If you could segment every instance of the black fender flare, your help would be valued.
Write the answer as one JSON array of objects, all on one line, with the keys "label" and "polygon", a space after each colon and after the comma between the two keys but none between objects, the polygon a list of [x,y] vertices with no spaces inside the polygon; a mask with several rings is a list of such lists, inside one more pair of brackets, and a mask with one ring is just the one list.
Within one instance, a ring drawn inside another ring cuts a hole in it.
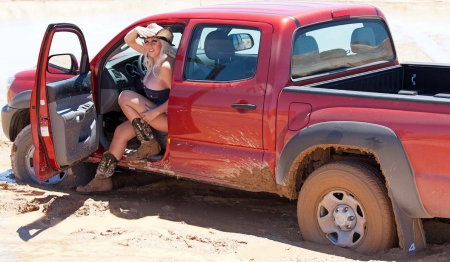
[{"label": "black fender flare", "polygon": [[2,128],[5,135],[10,141],[14,141],[11,139],[14,138],[20,130],[15,130],[16,124],[21,118],[24,112],[29,110],[31,93],[31,90],[28,90],[21,92],[12,98],[12,99],[8,104],[3,107],[1,112],[2,118],[1,120],[2,124]]},{"label": "black fender flare", "polygon": [[290,139],[281,153],[276,170],[276,181],[278,185],[285,185],[291,167],[298,156],[304,151],[319,145],[345,146],[362,148],[373,152],[380,164],[386,179],[391,198],[406,215],[412,218],[429,218],[430,216],[425,210],[421,201],[414,178],[414,174],[408,158],[401,142],[393,130],[384,126],[369,123],[346,121],[332,121],[311,125],[301,130]]},{"label": "black fender flare", "polygon": [[12,108],[18,109],[22,109],[29,108],[30,106],[31,90],[28,90],[21,92],[15,96],[14,97],[9,103],[8,106]]},{"label": "black fender flare", "polygon": [[309,126],[301,130],[290,139],[281,153],[276,170],[276,181],[278,185],[284,186],[288,178],[289,171],[297,157],[306,150],[322,145],[333,146],[343,146],[356,147],[373,152],[380,164],[388,186],[387,187],[396,219],[400,244],[409,255],[426,248],[426,244],[425,235],[420,218],[429,218],[431,217],[425,210],[422,203],[415,183],[413,170],[402,144],[400,140],[393,130],[384,126],[370,123],[346,121],[330,121]]}]

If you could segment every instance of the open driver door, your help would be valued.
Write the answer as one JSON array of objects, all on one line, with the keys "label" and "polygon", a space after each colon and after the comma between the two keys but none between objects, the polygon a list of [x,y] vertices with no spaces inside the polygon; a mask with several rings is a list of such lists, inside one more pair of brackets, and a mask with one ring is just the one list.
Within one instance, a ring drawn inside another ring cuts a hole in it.
[{"label": "open driver door", "polygon": [[[36,178],[41,182],[70,167],[86,158],[99,147],[99,127],[97,121],[97,116],[91,89],[91,75],[89,69],[89,61],[87,49],[83,33],[76,25],[64,23],[50,24],[47,28],[42,42],[36,71],[35,84],[31,94],[30,105],[30,118],[34,148],[33,163]],[[69,46],[80,45],[81,53],[79,66],[74,54],[70,53],[51,54],[52,42],[57,34],[70,37],[63,44]],[[57,82],[46,84],[46,72],[68,74],[72,73],[73,77]]]}]

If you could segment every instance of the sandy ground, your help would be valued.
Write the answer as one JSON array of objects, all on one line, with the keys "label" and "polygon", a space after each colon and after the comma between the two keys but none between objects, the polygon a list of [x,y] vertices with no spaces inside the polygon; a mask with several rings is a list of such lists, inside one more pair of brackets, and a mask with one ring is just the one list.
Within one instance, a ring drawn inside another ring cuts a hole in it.
[{"label": "sandy ground", "polygon": [[[424,224],[429,245],[424,253],[408,256],[397,247],[382,253],[369,256],[356,253],[351,250],[314,244],[302,240],[296,218],[296,203],[270,194],[251,193],[188,181],[150,175],[127,173],[116,173],[116,181],[121,180],[131,185],[139,180],[139,186],[126,186],[110,192],[92,195],[80,195],[72,188],[66,189],[0,181],[0,261],[96,261],[100,260],[117,261],[371,261],[450,261],[450,223],[446,220],[426,220]],[[10,169],[9,158],[11,143],[1,134],[0,139],[0,167],[2,171]],[[14,178],[12,173],[7,171],[2,174],[3,178]]]},{"label": "sandy ground", "polygon": [[[97,261],[101,260],[116,261],[404,261],[450,261],[450,221],[436,219],[423,221],[429,247],[424,253],[408,256],[397,247],[382,253],[369,256],[358,254],[350,250],[305,242],[300,235],[296,217],[296,203],[273,195],[258,193],[251,193],[188,181],[149,175],[122,172],[114,175],[123,187],[111,192],[93,195],[79,195],[73,188],[51,187],[14,183],[9,157],[12,144],[0,133],[0,261]],[[420,13],[421,4],[412,5],[399,3],[386,9],[381,5],[389,5],[388,1],[380,1],[379,5],[388,17],[401,61],[418,61],[429,62],[443,60],[449,62],[447,49],[450,38],[436,27],[415,33],[421,21],[433,22],[448,29],[448,19],[440,14],[450,8],[450,2],[444,0],[426,4],[433,12]],[[24,7],[15,12],[5,14],[14,19],[24,13],[31,16],[33,7]],[[401,9],[410,15],[402,17],[393,16]],[[401,19],[409,20],[411,31],[406,30]],[[441,49],[430,50],[435,45]],[[120,6],[116,0],[114,7]]]}]

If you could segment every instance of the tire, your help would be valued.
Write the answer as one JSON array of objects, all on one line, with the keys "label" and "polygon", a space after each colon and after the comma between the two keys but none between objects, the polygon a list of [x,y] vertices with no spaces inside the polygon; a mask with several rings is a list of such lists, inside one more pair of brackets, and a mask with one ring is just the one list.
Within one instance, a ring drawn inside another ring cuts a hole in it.
[{"label": "tire", "polygon": [[11,130],[10,137],[11,141],[14,141],[20,131],[28,125],[30,124],[29,108],[26,109],[24,109],[17,113],[17,116],[15,116],[11,123],[12,127],[11,125],[12,130],[10,129]]},{"label": "tire", "polygon": [[301,189],[298,200],[297,214],[300,230],[304,240],[322,244],[329,244],[352,249],[360,253],[371,254],[391,248],[394,244],[396,239],[396,230],[394,217],[390,200],[387,194],[387,189],[380,180],[376,170],[368,165],[351,161],[337,161],[325,165],[314,171],[308,178]]},{"label": "tire", "polygon": [[[11,152],[11,164],[14,175],[16,180],[28,183],[34,184],[38,184],[40,182],[36,178],[33,166],[33,157],[34,147],[32,139],[31,129],[31,125],[28,125],[18,134],[14,142]],[[73,181],[74,181],[72,172],[68,170],[61,173],[55,175],[55,176],[44,182],[41,184],[50,185],[54,185],[59,184],[62,186],[64,183],[64,187],[74,187]]]}]

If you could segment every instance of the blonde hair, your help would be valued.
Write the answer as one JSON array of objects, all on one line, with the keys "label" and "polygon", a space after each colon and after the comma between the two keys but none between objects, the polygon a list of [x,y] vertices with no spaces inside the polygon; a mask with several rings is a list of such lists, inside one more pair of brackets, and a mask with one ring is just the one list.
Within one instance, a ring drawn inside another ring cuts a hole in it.
[{"label": "blonde hair", "polygon": [[147,73],[143,79],[144,83],[148,77],[150,73],[151,72],[156,78],[159,74],[159,70],[162,64],[167,58],[168,57],[175,58],[175,52],[172,47],[169,43],[161,39],[159,39],[162,45],[159,55],[156,59],[149,57],[144,48],[144,59],[143,63],[146,67],[147,69]]}]

